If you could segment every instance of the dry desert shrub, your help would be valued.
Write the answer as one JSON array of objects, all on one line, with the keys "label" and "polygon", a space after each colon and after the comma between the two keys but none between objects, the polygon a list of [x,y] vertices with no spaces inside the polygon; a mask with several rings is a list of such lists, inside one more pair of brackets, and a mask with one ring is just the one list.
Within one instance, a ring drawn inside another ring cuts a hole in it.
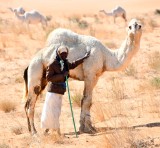
[{"label": "dry desert shrub", "polygon": [[124,82],[114,77],[112,79],[112,98],[115,100],[121,100],[125,99],[124,86]]},{"label": "dry desert shrub", "polygon": [[160,113],[160,104],[159,100],[155,98],[153,94],[149,94],[148,97],[150,98],[147,99],[147,103],[149,108],[149,112],[152,113],[157,113],[159,117]]},{"label": "dry desert shrub", "polygon": [[80,20],[80,16],[75,15],[71,17],[69,17],[69,21],[74,23],[78,23]]},{"label": "dry desert shrub", "polygon": [[160,89],[160,77],[156,77],[152,78],[151,82],[150,82],[152,86],[156,89]]},{"label": "dry desert shrub", "polygon": [[141,94],[142,93],[147,93],[145,92],[149,93],[153,91],[153,89],[151,85],[150,85],[148,81],[142,81],[138,87],[138,88],[137,92]]},{"label": "dry desert shrub", "polygon": [[16,103],[12,101],[7,99],[8,100],[2,100],[0,103],[0,110],[4,111],[6,113],[13,111],[15,111],[16,107]]},{"label": "dry desert shrub", "polygon": [[128,129],[119,130],[117,129],[113,130],[112,134],[109,135],[108,138],[110,142],[112,147],[115,148],[130,148],[131,145],[133,145],[131,144],[135,142],[135,137],[134,132],[133,130],[128,128]]},{"label": "dry desert shrub", "polygon": [[10,148],[10,146],[4,143],[2,143],[1,145],[0,143],[0,148]]},{"label": "dry desert shrub", "polygon": [[15,82],[18,83],[23,83],[23,78],[20,76],[19,76],[15,78]]},{"label": "dry desert shrub", "polygon": [[81,101],[82,97],[83,97],[81,92],[80,91],[76,91],[74,94],[74,95],[71,96],[71,99],[73,103],[73,105],[80,107],[81,107]]},{"label": "dry desert shrub", "polygon": [[124,72],[127,76],[131,76],[136,77],[137,71],[134,65],[132,64],[127,68],[126,68]]},{"label": "dry desert shrub", "polygon": [[79,21],[78,24],[79,28],[81,29],[85,29],[89,27],[89,25],[87,21],[81,20],[83,21]]},{"label": "dry desert shrub", "polygon": [[14,134],[18,135],[22,134],[22,127],[14,127],[11,129]]},{"label": "dry desert shrub", "polygon": [[89,27],[89,25],[87,21],[81,20],[80,21],[80,16],[73,16],[69,18],[69,21],[73,23],[76,23],[80,29],[85,29]]},{"label": "dry desert shrub", "polygon": [[156,51],[154,52],[148,57],[149,61],[149,66],[153,69],[158,70],[156,71],[160,71],[160,52]]}]

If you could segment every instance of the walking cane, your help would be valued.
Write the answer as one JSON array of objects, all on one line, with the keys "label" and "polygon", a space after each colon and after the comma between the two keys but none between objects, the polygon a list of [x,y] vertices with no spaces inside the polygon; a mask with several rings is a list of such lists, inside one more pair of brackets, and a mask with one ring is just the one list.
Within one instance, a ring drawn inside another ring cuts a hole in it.
[{"label": "walking cane", "polygon": [[74,118],[74,114],[73,113],[71,100],[70,96],[70,92],[68,82],[68,77],[66,75],[66,84],[68,92],[68,97],[70,105],[71,112],[72,116],[72,120],[74,125],[75,135],[76,133],[76,138],[78,138],[77,131],[76,132],[76,127]]}]

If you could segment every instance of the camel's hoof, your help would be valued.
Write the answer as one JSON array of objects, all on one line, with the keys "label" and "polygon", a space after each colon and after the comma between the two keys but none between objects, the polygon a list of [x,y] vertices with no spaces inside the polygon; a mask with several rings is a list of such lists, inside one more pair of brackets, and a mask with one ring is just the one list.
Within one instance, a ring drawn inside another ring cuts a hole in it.
[{"label": "camel's hoof", "polygon": [[80,134],[84,133],[93,134],[97,133],[97,132],[96,128],[90,125],[86,127],[82,126],[80,126],[79,131]]},{"label": "camel's hoof", "polygon": [[36,130],[34,131],[32,131],[31,135],[33,136],[37,136],[38,135]]},{"label": "camel's hoof", "polygon": [[93,134],[97,133],[97,132],[96,128],[90,125],[90,126],[85,127],[84,129],[84,133]]},{"label": "camel's hoof", "polygon": [[79,134],[85,133],[84,132],[84,125],[81,125],[79,128]]}]

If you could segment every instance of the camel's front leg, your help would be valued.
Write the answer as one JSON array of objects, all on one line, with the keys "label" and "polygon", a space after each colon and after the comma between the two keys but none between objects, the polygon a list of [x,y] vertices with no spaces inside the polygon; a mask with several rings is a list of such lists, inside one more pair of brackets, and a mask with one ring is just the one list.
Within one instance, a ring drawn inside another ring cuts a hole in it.
[{"label": "camel's front leg", "polygon": [[85,81],[85,86],[83,96],[83,98],[81,102],[81,108],[80,123],[80,127],[79,129],[80,133],[84,133],[82,132],[89,133],[95,133],[96,131],[92,126],[90,111],[90,110],[92,103],[92,95],[93,89],[97,82],[97,79],[93,79],[91,80],[90,78],[90,81]]}]

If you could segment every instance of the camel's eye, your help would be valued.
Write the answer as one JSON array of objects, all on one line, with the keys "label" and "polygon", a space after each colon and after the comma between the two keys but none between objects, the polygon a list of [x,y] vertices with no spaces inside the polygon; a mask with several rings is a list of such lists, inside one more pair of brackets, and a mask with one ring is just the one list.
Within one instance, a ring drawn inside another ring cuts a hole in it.
[{"label": "camel's eye", "polygon": [[141,29],[141,25],[139,25],[139,29]]},{"label": "camel's eye", "polygon": [[133,27],[129,26],[129,30],[130,29]]}]

